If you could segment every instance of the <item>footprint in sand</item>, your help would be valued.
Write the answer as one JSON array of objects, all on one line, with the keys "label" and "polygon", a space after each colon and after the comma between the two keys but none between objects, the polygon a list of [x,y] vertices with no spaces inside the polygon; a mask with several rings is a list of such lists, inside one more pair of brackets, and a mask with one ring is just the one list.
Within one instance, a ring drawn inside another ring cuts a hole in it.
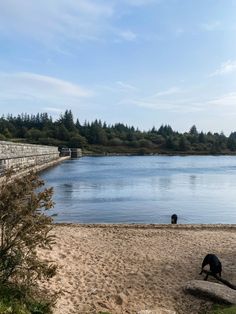
[{"label": "footprint in sand", "polygon": [[67,255],[61,253],[58,255],[60,256],[58,257],[63,259],[67,257]]}]

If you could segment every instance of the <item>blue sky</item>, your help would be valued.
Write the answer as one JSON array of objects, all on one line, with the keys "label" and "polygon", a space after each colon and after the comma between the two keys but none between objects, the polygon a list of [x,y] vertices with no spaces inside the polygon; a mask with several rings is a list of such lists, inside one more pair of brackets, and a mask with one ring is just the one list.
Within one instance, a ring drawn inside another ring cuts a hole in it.
[{"label": "blue sky", "polygon": [[195,123],[198,130],[229,133],[236,130],[236,0],[72,0],[0,0],[0,112],[17,114],[23,112],[34,113],[46,111],[55,118],[66,109],[71,109],[81,122],[97,118],[110,123],[120,122],[147,130],[154,126],[158,127],[162,124],[170,124],[175,130],[186,131]]}]

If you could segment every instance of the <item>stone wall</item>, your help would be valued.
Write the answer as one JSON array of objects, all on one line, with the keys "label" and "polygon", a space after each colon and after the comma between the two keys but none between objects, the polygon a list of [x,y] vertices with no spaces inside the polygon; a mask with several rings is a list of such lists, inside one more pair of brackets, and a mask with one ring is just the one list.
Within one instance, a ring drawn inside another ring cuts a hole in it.
[{"label": "stone wall", "polygon": [[59,152],[57,147],[39,145],[27,144],[16,143],[10,142],[0,141],[0,176],[3,175],[5,170],[11,167],[17,172],[28,170],[34,168],[45,168],[44,166],[53,162],[59,159]]}]

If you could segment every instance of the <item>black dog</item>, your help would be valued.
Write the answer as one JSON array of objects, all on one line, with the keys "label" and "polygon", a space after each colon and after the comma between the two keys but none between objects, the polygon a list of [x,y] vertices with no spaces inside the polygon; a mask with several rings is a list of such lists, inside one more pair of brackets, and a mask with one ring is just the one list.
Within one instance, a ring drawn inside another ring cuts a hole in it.
[{"label": "black dog", "polygon": [[171,217],[171,224],[177,224],[177,220],[178,218],[176,214],[173,214]]},{"label": "black dog", "polygon": [[[211,271],[212,275],[217,275],[218,273],[221,278],[222,266],[222,265],[220,261],[216,255],[212,254],[207,254],[204,259],[202,263],[202,271],[199,273],[202,274],[203,270],[204,267],[209,264],[210,268],[210,273]],[[208,274],[207,274],[204,280],[207,280],[208,276]]]}]

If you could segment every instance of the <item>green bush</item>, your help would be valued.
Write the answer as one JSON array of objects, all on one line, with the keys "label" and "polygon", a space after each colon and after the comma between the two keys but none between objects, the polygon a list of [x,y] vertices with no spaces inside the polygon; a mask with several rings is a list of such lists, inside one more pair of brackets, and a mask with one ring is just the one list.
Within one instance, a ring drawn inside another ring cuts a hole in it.
[{"label": "green bush", "polygon": [[[44,182],[34,173],[23,176],[14,177],[12,172],[8,172],[1,183],[0,196],[0,291],[9,291],[9,300],[6,293],[0,297],[0,304],[3,308],[9,306],[7,313],[15,306],[19,310],[15,310],[11,313],[21,313],[26,314],[28,309],[32,313],[50,313],[39,309],[43,306],[41,301],[44,297],[47,299],[46,304],[50,304],[50,296],[50,292],[39,290],[38,281],[43,278],[47,279],[53,276],[56,270],[56,266],[52,263],[40,259],[36,252],[38,248],[50,249],[54,241],[54,237],[49,233],[52,228],[52,217],[45,215],[44,211],[53,207],[52,196],[53,192],[52,188],[43,189]],[[25,312],[20,311],[22,306],[26,308]],[[32,308],[34,303],[35,310]]]},{"label": "green bush", "polygon": [[7,284],[9,285],[0,285],[0,314],[5,314],[9,313],[16,314],[48,314],[52,313],[51,308],[51,301],[46,301],[36,297],[32,298],[33,297],[29,295],[29,291],[26,290],[25,287],[17,287],[14,285]]}]

